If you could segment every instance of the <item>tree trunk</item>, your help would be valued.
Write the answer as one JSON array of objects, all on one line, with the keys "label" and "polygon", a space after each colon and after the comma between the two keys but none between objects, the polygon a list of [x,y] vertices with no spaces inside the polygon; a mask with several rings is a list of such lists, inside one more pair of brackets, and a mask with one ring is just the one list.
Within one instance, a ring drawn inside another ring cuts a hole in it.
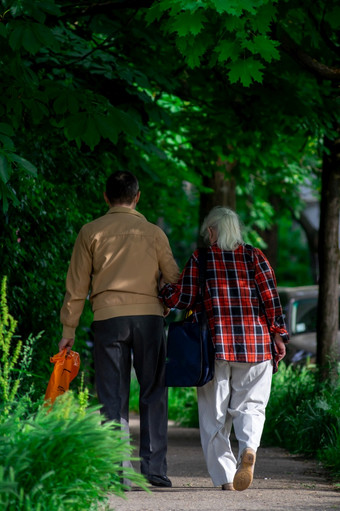
[{"label": "tree trunk", "polygon": [[295,217],[295,221],[299,223],[306,234],[309,250],[311,264],[311,268],[313,280],[316,285],[319,281],[319,262],[318,258],[319,242],[319,230],[314,227],[303,211],[299,218]]},{"label": "tree trunk", "polygon": [[332,381],[336,374],[337,366],[336,343],[338,327],[339,309],[338,289],[339,281],[340,254],[339,247],[339,223],[340,201],[340,126],[337,126],[337,138],[331,140],[326,138],[324,142],[325,148],[323,161],[321,206],[319,240],[319,260],[320,276],[319,289],[317,339],[317,362],[320,368],[320,374],[323,381],[328,380]]},{"label": "tree trunk", "polygon": [[[204,219],[213,207],[220,206],[228,207],[234,210],[236,209],[236,183],[230,172],[227,178],[224,172],[218,170],[213,173],[213,176],[203,176],[203,186],[213,189],[213,193],[202,193],[200,200],[200,210],[199,214],[200,220],[200,227]],[[199,244],[202,245],[202,241],[199,236]]]},{"label": "tree trunk", "polygon": [[263,249],[263,252],[267,258],[270,264],[275,271],[277,267],[278,253],[278,226],[275,222],[270,229],[262,230],[258,230],[259,234],[265,243],[266,243],[267,247]]}]

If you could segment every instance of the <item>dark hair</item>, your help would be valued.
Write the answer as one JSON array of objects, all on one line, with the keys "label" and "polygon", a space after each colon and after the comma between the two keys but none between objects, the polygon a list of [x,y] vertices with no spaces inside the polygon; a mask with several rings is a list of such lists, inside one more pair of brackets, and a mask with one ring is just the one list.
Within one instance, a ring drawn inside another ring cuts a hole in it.
[{"label": "dark hair", "polygon": [[124,203],[131,204],[139,191],[139,184],[137,179],[131,172],[127,171],[117,171],[109,176],[106,183],[106,195],[111,205],[112,204],[120,204]]}]

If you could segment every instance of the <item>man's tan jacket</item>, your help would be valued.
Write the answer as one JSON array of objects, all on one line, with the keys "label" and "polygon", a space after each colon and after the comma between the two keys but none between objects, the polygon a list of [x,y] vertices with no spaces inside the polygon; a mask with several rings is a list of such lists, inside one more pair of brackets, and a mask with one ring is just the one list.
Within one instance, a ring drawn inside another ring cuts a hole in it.
[{"label": "man's tan jacket", "polygon": [[60,316],[63,327],[63,338],[73,338],[90,289],[90,299],[95,320],[103,320],[115,317],[134,315],[163,315],[163,306],[157,296],[160,273],[166,282],[177,282],[179,274],[167,237],[159,227],[147,221],[145,217],[135,210],[125,207],[112,207],[105,215],[83,226],[80,231],[75,243],[66,279],[66,293]]}]

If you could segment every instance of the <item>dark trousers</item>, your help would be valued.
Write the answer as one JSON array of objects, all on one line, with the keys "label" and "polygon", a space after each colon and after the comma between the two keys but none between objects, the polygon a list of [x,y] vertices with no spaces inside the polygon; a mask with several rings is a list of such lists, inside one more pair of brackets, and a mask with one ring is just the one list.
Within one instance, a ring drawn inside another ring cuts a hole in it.
[{"label": "dark trousers", "polygon": [[159,316],[147,315],[149,316],[124,316],[101,321],[93,321],[94,343],[94,355],[96,386],[99,402],[103,405],[101,410],[108,420],[116,421],[124,425],[128,430],[131,363],[132,360],[140,387],[139,403],[140,419],[140,444],[141,472],[146,475],[166,475],[167,469],[166,459],[167,445],[168,401],[168,392],[164,384],[166,355],[163,318]]}]

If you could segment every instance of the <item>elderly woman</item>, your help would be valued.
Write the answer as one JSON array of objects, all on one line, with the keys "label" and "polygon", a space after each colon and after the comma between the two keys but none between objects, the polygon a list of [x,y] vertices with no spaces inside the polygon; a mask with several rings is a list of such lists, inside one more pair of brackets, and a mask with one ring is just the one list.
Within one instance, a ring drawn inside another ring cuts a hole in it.
[{"label": "elderly woman", "polygon": [[[215,486],[221,486],[223,490],[245,490],[252,482],[257,450],[260,444],[265,418],[265,411],[270,394],[273,365],[285,356],[285,343],[289,341],[277,289],[275,275],[262,251],[243,242],[238,217],[234,211],[223,207],[216,207],[209,214],[202,225],[201,234],[210,245],[207,249],[207,263],[204,302],[216,354],[214,379],[197,390],[201,442],[208,470]],[[195,309],[195,300],[198,293],[198,249],[190,257],[177,284],[167,284],[161,289],[160,296],[167,308]],[[236,461],[230,443],[230,434],[232,426],[238,443],[238,456]]]}]

